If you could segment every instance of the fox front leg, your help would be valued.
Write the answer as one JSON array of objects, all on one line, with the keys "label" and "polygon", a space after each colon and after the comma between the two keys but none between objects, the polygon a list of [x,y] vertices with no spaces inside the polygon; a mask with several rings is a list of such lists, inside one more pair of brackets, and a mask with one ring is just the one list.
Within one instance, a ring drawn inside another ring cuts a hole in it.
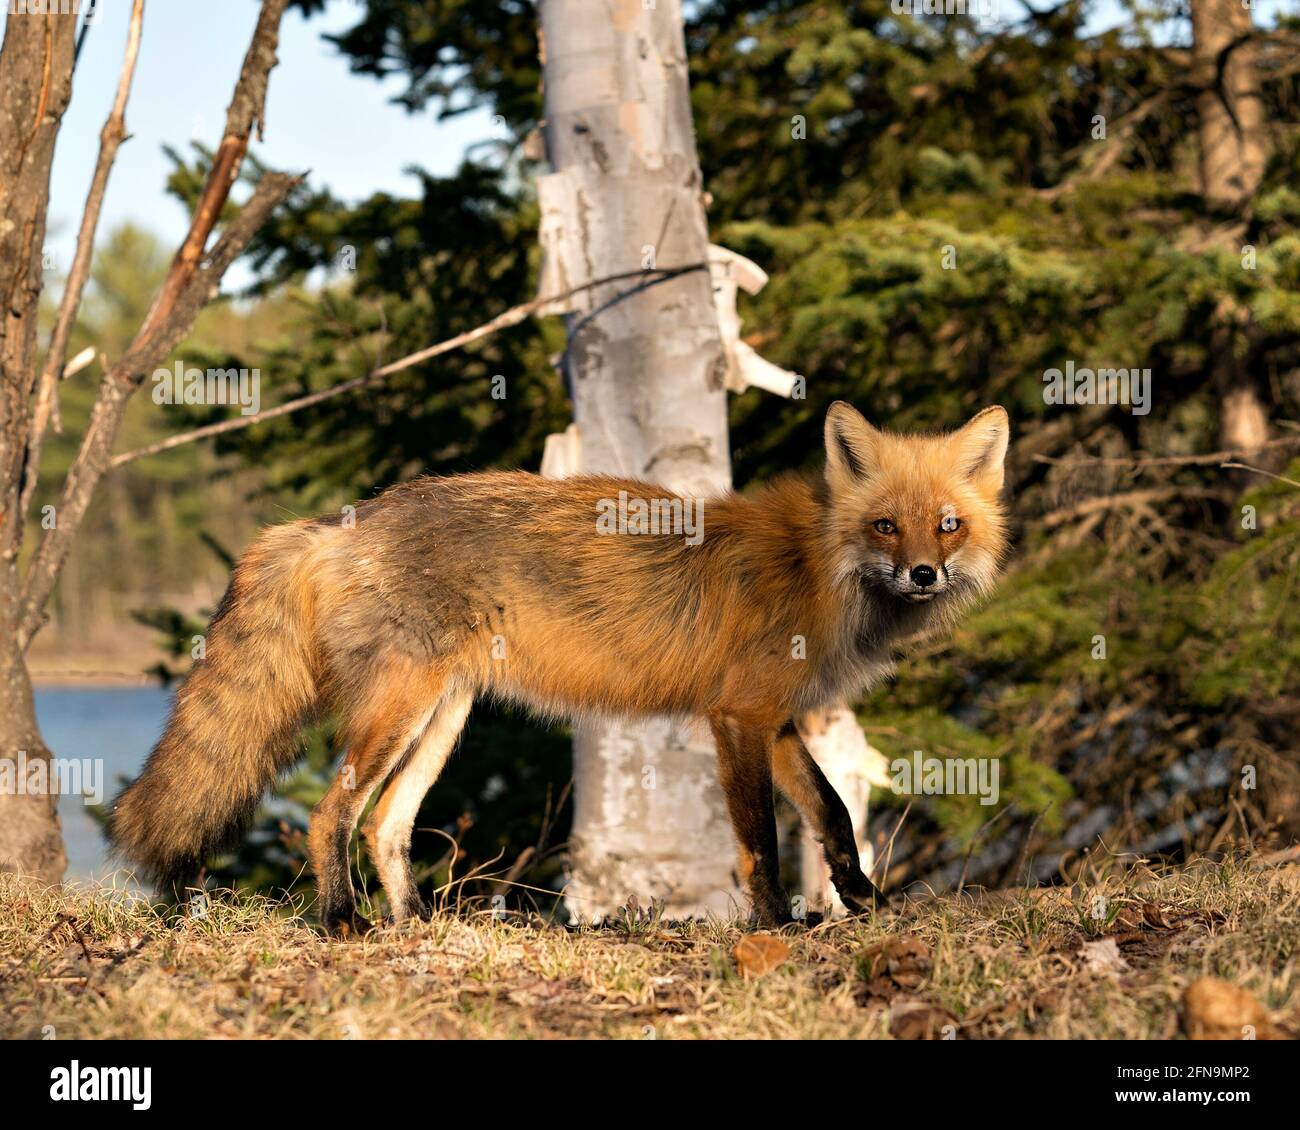
[{"label": "fox front leg", "polygon": [[861,870],[857,846],[848,810],[807,749],[793,722],[788,720],[778,733],[773,746],[772,763],[777,784],[798,810],[822,846],[833,884],[842,902],[852,913],[866,913],[885,902],[885,897]]}]

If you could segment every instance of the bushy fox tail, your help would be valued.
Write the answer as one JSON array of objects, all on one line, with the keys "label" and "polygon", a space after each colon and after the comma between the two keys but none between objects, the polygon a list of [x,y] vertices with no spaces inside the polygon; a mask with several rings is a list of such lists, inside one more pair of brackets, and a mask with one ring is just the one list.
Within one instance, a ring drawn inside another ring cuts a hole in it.
[{"label": "bushy fox tail", "polygon": [[308,558],[311,534],[304,526],[286,525],[267,532],[241,559],[205,640],[205,655],[181,688],[165,730],[140,775],[118,798],[109,822],[109,835],[117,851],[166,892],[193,878],[207,857],[236,843],[269,785],[297,759],[297,733],[316,706],[319,696],[312,642],[315,600]]}]

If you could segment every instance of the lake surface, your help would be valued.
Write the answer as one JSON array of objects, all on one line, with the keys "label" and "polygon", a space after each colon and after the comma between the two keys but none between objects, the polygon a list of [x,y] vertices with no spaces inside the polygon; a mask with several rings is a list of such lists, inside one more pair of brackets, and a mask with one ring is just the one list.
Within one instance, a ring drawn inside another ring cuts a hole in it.
[{"label": "lake surface", "polygon": [[[173,691],[156,686],[100,687],[56,687],[37,688],[35,695],[36,711],[44,740],[57,758],[88,761],[98,774],[107,804],[120,790],[125,779],[135,777],[162,732],[173,697]],[[109,878],[117,866],[108,861],[107,848],[99,826],[92,818],[81,796],[61,795],[59,809],[68,858],[67,880],[101,880]]]}]

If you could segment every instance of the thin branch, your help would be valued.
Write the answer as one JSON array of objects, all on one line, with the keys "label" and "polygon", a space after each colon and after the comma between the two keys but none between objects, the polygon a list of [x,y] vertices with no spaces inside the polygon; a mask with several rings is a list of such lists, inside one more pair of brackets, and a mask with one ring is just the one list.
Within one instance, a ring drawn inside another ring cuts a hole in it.
[{"label": "thin branch", "polygon": [[1064,458],[1038,454],[1032,456],[1033,460],[1066,468],[1114,466],[1136,467],[1222,465],[1224,461],[1243,455],[1256,453],[1267,448],[1300,444],[1300,434],[1276,438],[1249,450],[1230,450],[1200,454],[1173,456],[1139,457],[1082,457]]},{"label": "thin branch", "polygon": [[74,68],[79,62],[80,57],[87,38],[88,32],[93,21],[93,13],[89,12],[83,17],[81,27],[76,40],[74,52]]},{"label": "thin branch", "polygon": [[683,267],[624,272],[600,278],[553,295],[543,296],[515,306],[482,325],[377,368],[364,375],[247,416],[241,416],[207,425],[114,456],[108,465],[112,468],[186,444],[213,436],[240,430],[266,420],[290,414],[332,398],[380,382],[386,377],[443,354],[465,346],[520,323],[533,313],[555,303],[560,303],[580,293],[616,282],[636,278],[646,279],[645,286],[652,285],[688,271],[702,269],[708,264],[691,264]]},{"label": "thin branch", "polygon": [[96,234],[108,180],[119,148],[126,137],[125,112],[138,57],[144,10],[144,0],[134,0],[126,46],[115,99],[101,132],[99,154],[84,208],[73,261],[66,282],[38,384],[37,398],[29,437],[19,514],[26,514],[37,485],[39,466],[46,430],[52,420],[60,432],[57,386],[64,373],[64,358],[90,272]]},{"label": "thin branch", "polygon": [[1296,487],[1300,487],[1300,482],[1260,468],[1237,462],[1226,462],[1219,465],[1225,469],[1240,469],[1259,474]]},{"label": "thin branch", "polygon": [[213,160],[206,183],[195,210],[189,231],[175,258],[137,337],[149,337],[167,317],[184,289],[195,275],[209,236],[218,219],[240,170],[255,124],[260,138],[269,73],[277,61],[278,27],[289,0],[264,0],[237,86],[229,106],[224,133]]},{"label": "thin branch", "polygon": [[46,619],[45,608],[97,485],[110,464],[111,452],[129,401],[151,367],[156,366],[191,329],[200,309],[219,292],[221,276],[300,179],[276,173],[263,174],[248,202],[206,255],[203,251],[228,198],[254,125],[261,120],[270,69],[275,65],[280,21],[289,0],[265,0],[231,99],[224,136],[202,192],[188,234],[139,330],[123,355],[104,373],[82,444],[64,482],[52,527],[45,530],[28,568],[23,587],[18,636],[24,650]]}]

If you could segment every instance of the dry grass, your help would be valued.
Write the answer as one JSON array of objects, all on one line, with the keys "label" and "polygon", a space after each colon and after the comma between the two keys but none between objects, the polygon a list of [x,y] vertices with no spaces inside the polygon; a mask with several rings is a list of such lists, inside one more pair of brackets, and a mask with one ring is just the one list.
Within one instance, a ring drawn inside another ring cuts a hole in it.
[{"label": "dry grass", "polygon": [[1300,1032],[1300,867],[1231,860],[1157,874],[1142,866],[1084,887],[928,899],[864,919],[785,930],[788,956],[763,976],[743,976],[732,948],[746,935],[733,923],[671,925],[642,914],[614,928],[573,930],[462,909],[406,931],[381,930],[351,944],[326,940],[289,905],[253,898],[213,899],[205,916],[169,923],[150,908],[105,891],[70,895],[38,890],[0,875],[0,1036],[76,1038],[409,1038],[413,1037],[824,1038],[947,1035],[962,1038],[1165,1038],[1182,1034],[1182,990],[1203,974],[1223,978],[1254,993],[1284,1034]]}]

